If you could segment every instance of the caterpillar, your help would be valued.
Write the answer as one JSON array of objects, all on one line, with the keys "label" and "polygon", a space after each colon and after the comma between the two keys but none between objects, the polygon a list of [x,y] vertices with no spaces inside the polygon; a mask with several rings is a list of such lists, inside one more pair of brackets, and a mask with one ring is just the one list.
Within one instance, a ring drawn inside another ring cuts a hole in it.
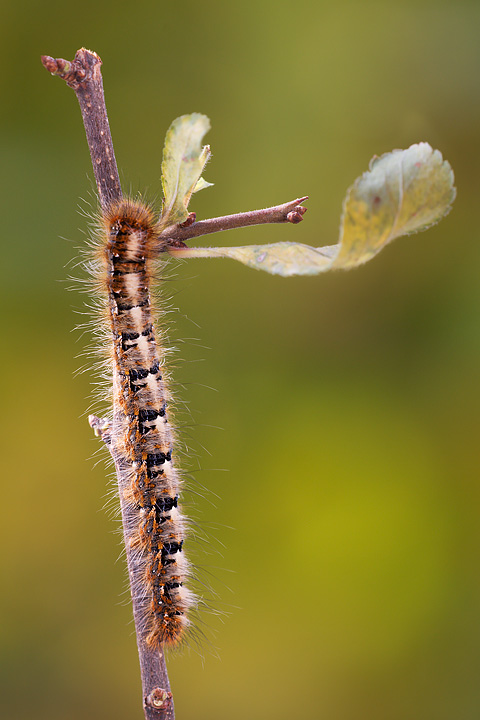
[{"label": "caterpillar", "polygon": [[188,610],[195,602],[195,596],[183,585],[189,574],[189,564],[184,555],[185,523],[178,506],[181,484],[174,456],[174,434],[168,417],[169,393],[163,370],[162,351],[158,344],[153,319],[150,287],[154,261],[164,248],[157,229],[153,211],[141,202],[122,199],[103,208],[100,227],[100,281],[106,294],[113,375],[113,420],[111,436],[111,451],[123,480],[119,486],[121,504],[126,507],[127,524],[124,528],[125,540],[133,551],[135,561],[129,569],[132,592],[139,599],[141,631],[147,645],[153,648],[178,643],[189,625]]}]

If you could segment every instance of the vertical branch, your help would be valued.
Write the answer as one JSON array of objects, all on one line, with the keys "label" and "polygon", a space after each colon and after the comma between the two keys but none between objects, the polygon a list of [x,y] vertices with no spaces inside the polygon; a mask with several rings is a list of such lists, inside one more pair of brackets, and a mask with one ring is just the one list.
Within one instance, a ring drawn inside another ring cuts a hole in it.
[{"label": "vertical branch", "polygon": [[[122,193],[105,104],[101,71],[101,60],[97,54],[85,49],[80,49],[72,62],[42,55],[42,63],[51,73],[60,76],[75,91],[81,110],[101,205],[105,209],[110,203],[122,199]],[[139,656],[142,683],[144,712],[146,720],[174,720],[174,709],[163,648],[159,651],[148,647],[141,626],[141,611],[139,601],[131,584],[133,611]],[[137,522],[124,499],[123,491],[128,485],[128,470],[121,454],[116,452],[111,430],[107,422],[92,416],[88,419],[92,427],[108,446],[114,460],[119,490],[128,569],[130,579],[135,575],[136,559],[129,542],[129,529]],[[118,424],[118,419],[114,419],[114,425]]]},{"label": "vertical branch", "polygon": [[[119,490],[120,503],[127,559],[127,565],[132,596],[133,612],[142,683],[144,710],[146,720],[174,720],[174,708],[171,690],[166,665],[166,661],[163,647],[159,650],[149,647],[146,642],[145,624],[142,620],[142,612],[139,600],[135,595],[133,580],[136,574],[135,565],[136,561],[130,545],[130,533],[137,523],[137,519],[133,506],[125,501],[125,492],[130,486],[130,473],[123,454],[116,452],[109,435],[102,434],[102,438],[108,446],[115,463],[115,467]],[[105,422],[91,416],[89,420],[90,424],[96,431],[95,424],[99,422],[105,427]]]},{"label": "vertical branch", "polygon": [[42,56],[42,63],[49,72],[64,79],[68,86],[75,91],[81,110],[100,200],[102,207],[122,198],[122,193],[105,103],[101,67],[102,61],[96,53],[83,48],[78,50],[73,61],[69,62],[63,59],[55,59],[49,56]]}]

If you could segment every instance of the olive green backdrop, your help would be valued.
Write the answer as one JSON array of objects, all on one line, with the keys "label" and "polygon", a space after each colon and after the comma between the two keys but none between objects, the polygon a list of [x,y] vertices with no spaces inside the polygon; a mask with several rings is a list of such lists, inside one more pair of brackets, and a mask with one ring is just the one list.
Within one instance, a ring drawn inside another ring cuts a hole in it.
[{"label": "olive green backdrop", "polygon": [[111,516],[111,473],[86,422],[92,374],[84,354],[89,338],[71,330],[84,320],[85,298],[68,278],[82,273],[74,264],[96,201],[80,114],[73,92],[41,67],[41,53],[70,58],[83,45],[100,53],[112,132],[124,187],[161,199],[160,168],[164,132],[174,117],[194,110],[210,115],[213,156],[205,176],[216,185],[193,199],[199,218],[262,207],[309,193],[308,212],[302,225],[252,228],[208,239],[217,245],[294,240],[315,245],[335,243],[344,192],[375,155],[425,139],[441,150],[454,167],[459,195],[450,216],[428,233],[399,240],[370,264],[348,274],[288,279],[270,277],[225,260],[196,260],[172,267],[164,289],[169,300],[175,386],[189,411],[178,416],[186,449],[183,466],[194,471],[186,506],[199,527],[188,547],[209,600],[198,627],[205,637],[172,657],[169,663],[179,719],[426,720],[473,720],[480,715],[479,448],[480,402],[480,251],[478,214],[480,175],[480,6],[474,2],[272,1],[214,2],[27,2],[3,0],[1,16],[1,170],[2,444],[0,642],[0,715],[7,720],[122,720],[141,718],[139,674],[117,522]]}]

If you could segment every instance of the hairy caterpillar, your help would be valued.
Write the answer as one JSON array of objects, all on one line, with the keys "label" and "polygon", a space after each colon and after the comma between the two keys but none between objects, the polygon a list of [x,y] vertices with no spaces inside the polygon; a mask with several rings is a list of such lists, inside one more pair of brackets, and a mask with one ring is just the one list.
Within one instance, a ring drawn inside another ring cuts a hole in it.
[{"label": "hairy caterpillar", "polygon": [[113,390],[113,421],[111,439],[111,452],[125,480],[119,487],[122,504],[127,505],[129,521],[124,529],[126,541],[135,554],[134,572],[130,568],[132,593],[139,599],[141,630],[146,642],[151,647],[177,643],[188,625],[187,610],[194,602],[194,595],[183,586],[190,571],[183,550],[185,522],[178,508],[180,481],[173,457],[173,433],[168,418],[168,391],[162,369],[162,355],[155,336],[150,295],[150,284],[153,260],[164,247],[160,239],[152,210],[140,202],[124,199],[103,208],[101,226],[102,242],[100,248],[102,277],[98,278],[107,294],[107,311],[112,340]]}]

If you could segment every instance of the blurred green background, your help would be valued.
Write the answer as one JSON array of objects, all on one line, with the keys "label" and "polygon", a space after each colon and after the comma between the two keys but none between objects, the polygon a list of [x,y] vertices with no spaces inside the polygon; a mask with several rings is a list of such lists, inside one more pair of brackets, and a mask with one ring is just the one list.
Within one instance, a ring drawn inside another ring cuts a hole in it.
[{"label": "blurred green background", "polygon": [[272,278],[226,260],[194,261],[172,267],[167,285],[176,385],[190,412],[179,417],[187,450],[183,466],[195,471],[185,505],[204,533],[188,547],[214,612],[202,612],[200,628],[207,638],[172,656],[169,663],[179,719],[214,720],[228,718],[371,720],[472,720],[480,715],[479,447],[480,403],[480,250],[477,209],[480,178],[480,6],[475,2],[276,1],[210,2],[85,2],[78,4],[2,1],[1,41],[2,321],[2,485],[0,629],[0,715],[7,720],[124,719],[142,718],[136,650],[116,522],[108,511],[112,483],[86,421],[92,373],[75,376],[89,338],[76,331],[86,299],[67,279],[82,273],[74,264],[96,202],[90,162],[74,93],[40,66],[41,53],[70,59],[82,45],[100,53],[112,132],[124,187],[160,199],[161,150],[166,127],[179,114],[196,111],[210,115],[213,158],[205,176],[216,185],[193,199],[199,218],[267,206],[309,193],[308,212],[302,225],[253,228],[214,238],[213,245],[293,240],[315,245],[335,243],[344,192],[375,155],[425,139],[439,149],[454,167],[459,196],[450,215],[428,233],[399,240],[370,264],[350,273],[303,279]]}]

